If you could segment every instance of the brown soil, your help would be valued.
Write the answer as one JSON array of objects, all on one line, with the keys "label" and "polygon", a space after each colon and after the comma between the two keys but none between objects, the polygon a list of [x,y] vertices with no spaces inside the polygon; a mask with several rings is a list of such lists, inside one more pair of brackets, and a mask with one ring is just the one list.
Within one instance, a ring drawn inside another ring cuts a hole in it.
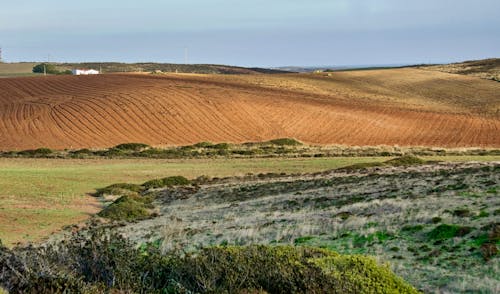
[{"label": "brown soil", "polygon": [[451,147],[469,146],[488,147],[500,147],[500,84],[472,77],[413,69],[363,71],[322,74],[249,75],[230,76],[214,75],[143,75],[125,74],[89,76],[62,76],[11,78],[0,79],[0,149],[9,150],[43,147],[57,148],[107,147],[126,142],[141,142],[153,145],[181,145],[203,141],[222,142],[242,142],[266,140],[281,137],[293,137],[308,143],[359,145],[417,145]]}]

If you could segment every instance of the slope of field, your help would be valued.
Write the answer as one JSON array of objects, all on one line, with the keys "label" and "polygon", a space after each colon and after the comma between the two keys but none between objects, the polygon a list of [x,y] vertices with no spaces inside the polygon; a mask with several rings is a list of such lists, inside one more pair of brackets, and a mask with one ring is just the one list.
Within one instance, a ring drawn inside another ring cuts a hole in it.
[{"label": "slope of field", "polygon": [[10,77],[23,76],[36,75],[32,73],[32,68],[37,64],[35,63],[30,62],[10,63],[4,63],[0,62],[0,77]]},{"label": "slope of field", "polygon": [[258,141],[281,137],[293,137],[308,143],[359,145],[418,145],[452,147],[469,146],[500,147],[500,84],[476,78],[414,69],[383,70],[335,73],[331,74],[243,75],[232,76],[210,75],[178,75],[174,74],[156,75],[124,74],[89,76],[65,76],[10,78],[0,79],[0,149],[7,150],[42,147],[59,148],[106,147],[126,142],[141,142],[153,145],[171,145],[190,144],[202,141],[225,142]]},{"label": "slope of field", "polygon": [[474,76],[479,77],[485,79],[495,80],[500,82],[500,58],[490,58],[492,59],[477,60],[448,64],[438,65],[424,66],[420,67],[424,69],[434,70],[451,73]]}]

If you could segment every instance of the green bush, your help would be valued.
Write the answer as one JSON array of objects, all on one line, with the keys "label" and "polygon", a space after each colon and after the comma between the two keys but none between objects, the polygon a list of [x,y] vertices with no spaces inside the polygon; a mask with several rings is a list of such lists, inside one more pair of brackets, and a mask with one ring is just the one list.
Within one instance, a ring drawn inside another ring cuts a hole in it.
[{"label": "green bush", "polygon": [[210,142],[200,142],[198,143],[197,143],[193,145],[192,146],[196,148],[211,148],[216,145]]},{"label": "green bush", "polygon": [[148,218],[152,214],[147,210],[153,208],[152,204],[152,199],[147,197],[127,195],[119,198],[100,212],[97,214],[101,217],[110,219],[115,220],[124,220],[128,221],[139,220]]},{"label": "green bush", "polygon": [[429,232],[427,235],[429,239],[437,240],[441,240],[448,239],[459,236],[463,236],[467,234],[472,230],[470,229],[472,228],[459,226],[457,225],[441,224]]},{"label": "green bush", "polygon": [[170,176],[172,177],[168,177],[161,179],[156,179],[148,181],[142,184],[143,187],[147,189],[161,188],[164,187],[180,186],[192,184],[189,180],[182,176]]},{"label": "green bush", "polygon": [[132,194],[141,192],[144,188],[141,186],[136,184],[122,183],[116,183],[118,184],[113,184],[103,188],[97,189],[96,193],[94,193],[94,196],[98,197],[106,195],[117,195]]},{"label": "green bush", "polygon": [[20,151],[16,154],[23,156],[30,157],[45,157],[52,154],[53,152],[51,149],[47,148],[37,148],[39,149],[33,149]]},{"label": "green bush", "polygon": [[415,289],[393,274],[387,266],[379,266],[372,257],[342,255],[323,249],[304,247],[255,245],[244,247],[214,247],[191,253],[173,252],[162,254],[157,243],[137,247],[119,235],[112,235],[101,229],[75,235],[63,243],[42,248],[33,247],[15,252],[0,253],[0,283],[13,293],[97,293],[278,293],[418,293]]},{"label": "green bush", "polygon": [[115,149],[125,151],[140,151],[145,149],[150,148],[150,146],[146,144],[140,143],[123,143],[125,144],[120,144],[113,147]]},{"label": "green bush", "polygon": [[299,141],[292,138],[277,138],[279,139],[275,139],[265,142],[267,143],[276,145],[281,146],[296,146],[303,145],[303,143]]},{"label": "green bush", "polygon": [[46,72],[48,74],[60,74],[60,72],[54,64],[44,63],[40,63],[42,64],[35,65],[32,70],[33,73],[42,73]]},{"label": "green bush", "polygon": [[392,166],[406,166],[423,164],[426,162],[425,161],[415,156],[411,155],[406,155],[386,161],[385,164]]}]

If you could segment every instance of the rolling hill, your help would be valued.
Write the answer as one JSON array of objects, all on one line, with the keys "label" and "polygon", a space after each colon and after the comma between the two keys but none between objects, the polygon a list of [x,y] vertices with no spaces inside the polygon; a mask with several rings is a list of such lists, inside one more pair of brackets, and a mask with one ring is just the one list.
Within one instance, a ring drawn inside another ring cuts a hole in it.
[{"label": "rolling hill", "polygon": [[435,70],[443,72],[466,75],[474,76],[486,79],[494,80],[500,83],[500,58],[492,58],[488,59],[467,61],[457,63],[438,65],[422,66],[423,69]]},{"label": "rolling hill", "polygon": [[242,142],[266,140],[281,137],[293,137],[308,143],[322,144],[369,145],[415,145],[449,147],[500,147],[500,84],[478,78],[410,68],[397,69],[311,74],[255,75],[145,74],[108,74],[93,76],[59,76],[8,78],[0,79],[0,150],[15,150],[42,147],[65,149],[107,147],[126,142],[141,142],[157,146],[189,144],[202,141],[223,142]]}]

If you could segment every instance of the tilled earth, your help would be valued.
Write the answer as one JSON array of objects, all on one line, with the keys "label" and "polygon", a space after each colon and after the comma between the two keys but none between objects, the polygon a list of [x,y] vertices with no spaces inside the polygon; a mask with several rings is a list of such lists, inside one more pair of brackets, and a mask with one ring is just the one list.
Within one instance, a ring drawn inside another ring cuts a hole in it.
[{"label": "tilled earth", "polygon": [[256,180],[254,176],[247,179],[227,179],[193,187],[159,190],[156,202],[158,217],[134,223],[125,224],[118,230],[136,242],[154,242],[166,250],[195,250],[202,247],[217,245],[240,245],[257,243],[307,245],[325,247],[344,253],[374,254],[381,262],[390,262],[395,272],[426,292],[452,292],[479,291],[494,293],[500,290],[499,248],[500,212],[500,162],[472,163],[438,163],[409,167],[372,168],[356,171],[334,171],[307,175],[285,176]]}]

